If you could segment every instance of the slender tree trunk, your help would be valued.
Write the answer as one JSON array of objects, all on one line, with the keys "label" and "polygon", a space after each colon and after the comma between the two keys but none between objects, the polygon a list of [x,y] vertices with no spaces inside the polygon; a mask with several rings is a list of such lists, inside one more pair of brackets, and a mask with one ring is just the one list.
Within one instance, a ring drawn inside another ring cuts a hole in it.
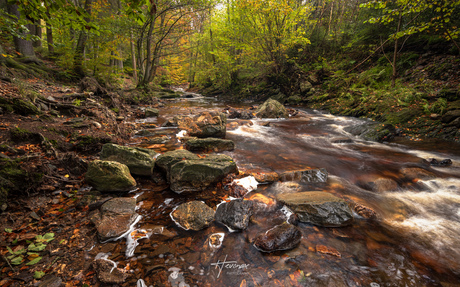
[{"label": "slender tree trunk", "polygon": [[[395,88],[395,84],[397,76],[397,71],[396,64],[398,52],[398,37],[397,39],[395,35],[395,40],[393,56],[392,67],[392,71],[393,71],[392,75],[391,86]],[[396,36],[399,32],[401,27],[402,19],[402,12],[400,12],[398,22],[396,34]]]},{"label": "slender tree trunk", "polygon": [[[17,52],[21,53],[22,56],[27,57],[35,58],[36,56],[33,48],[33,44],[32,41],[27,40],[17,37],[13,37],[13,41]],[[18,6],[14,4],[14,5],[9,4],[7,5],[8,11],[9,13],[15,16],[19,19],[20,18],[20,14],[18,10]]]},{"label": "slender tree trunk", "polygon": [[41,25],[41,20],[36,20],[38,21],[33,21],[35,22],[33,31],[35,31],[32,33],[40,39],[33,42],[33,47],[42,47],[42,40],[41,42],[42,36],[42,29],[40,23]]},{"label": "slender tree trunk", "polygon": [[[80,33],[77,44],[74,59],[74,71],[78,76],[82,78],[85,76],[84,65],[83,66],[85,51],[86,43],[88,38],[87,33],[86,31],[82,30]],[[90,13],[91,15],[91,8],[92,0],[86,0],[85,3],[85,9],[89,15]],[[85,17],[85,21],[89,22],[89,19]]]},{"label": "slender tree trunk", "polygon": [[137,70],[136,55],[135,51],[134,38],[132,28],[130,32],[131,49],[131,53],[133,68],[133,79],[136,84],[137,84],[138,79],[137,78]]},{"label": "slender tree trunk", "polygon": [[48,50],[49,54],[51,54],[51,55],[55,53],[54,47],[54,43],[53,36],[52,27],[48,24],[47,23],[46,30],[46,34]]}]

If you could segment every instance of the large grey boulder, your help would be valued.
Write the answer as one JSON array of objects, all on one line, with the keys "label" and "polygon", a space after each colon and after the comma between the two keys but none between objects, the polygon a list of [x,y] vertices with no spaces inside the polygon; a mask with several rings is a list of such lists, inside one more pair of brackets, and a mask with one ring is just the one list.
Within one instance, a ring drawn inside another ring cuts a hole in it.
[{"label": "large grey boulder", "polygon": [[128,191],[135,187],[136,183],[135,179],[131,175],[129,169],[126,165],[113,161],[107,161],[95,160],[89,164],[87,172],[85,176],[85,180],[97,190],[103,192],[113,192]]},{"label": "large grey boulder", "polygon": [[121,236],[129,230],[131,225],[135,222],[139,215],[135,212],[136,206],[136,198],[114,198],[104,203],[99,210],[92,214],[90,218],[96,227],[99,238],[103,241]]},{"label": "large grey boulder", "polygon": [[251,201],[241,199],[237,199],[229,202],[224,202],[219,205],[216,210],[215,217],[216,221],[225,225],[232,230],[240,231],[245,229],[248,227],[250,219],[253,213],[253,202]]},{"label": "large grey boulder", "polygon": [[224,113],[211,111],[212,112],[203,112],[195,116],[191,117],[183,117],[176,119],[178,127],[183,130],[186,130],[188,134],[193,137],[203,138],[210,137],[220,138],[224,138],[226,134],[226,129],[227,117]]},{"label": "large grey boulder", "polygon": [[256,111],[256,116],[259,118],[286,118],[290,115],[289,114],[286,108],[279,102],[273,99],[269,99],[263,103]]},{"label": "large grey boulder", "polygon": [[234,141],[217,138],[198,138],[196,139],[191,139],[186,142],[185,147],[188,151],[203,152],[213,151],[215,152],[230,151],[234,149],[235,147]]},{"label": "large grey boulder", "polygon": [[100,158],[102,160],[111,161],[115,161],[126,165],[129,169],[132,174],[144,176],[148,176],[152,175],[155,162],[155,157],[158,155],[155,151],[148,149],[136,147],[129,147],[108,143],[103,145]]},{"label": "large grey boulder", "polygon": [[276,199],[289,207],[293,212],[297,214],[299,221],[327,227],[337,227],[349,225],[353,222],[353,214],[347,202],[329,193],[312,191],[313,192],[286,193],[277,195]]},{"label": "large grey boulder", "polygon": [[297,246],[300,242],[302,236],[301,232],[299,228],[286,222],[284,224],[278,225],[273,228],[259,234],[256,238],[254,242],[254,246],[258,249],[264,252],[271,252],[279,250],[286,250],[291,249]]},{"label": "large grey boulder", "polygon": [[201,201],[192,201],[180,205],[176,209],[171,212],[171,218],[181,227],[187,230],[191,229],[192,230],[197,231],[202,229],[208,226],[214,219],[215,211],[210,207]]},{"label": "large grey boulder", "polygon": [[238,171],[236,164],[231,157],[224,155],[214,155],[203,159],[193,160],[183,160],[178,162],[171,166],[169,176],[170,188],[177,193],[187,192],[202,191],[212,184],[221,180],[228,174],[233,173],[237,173]]}]

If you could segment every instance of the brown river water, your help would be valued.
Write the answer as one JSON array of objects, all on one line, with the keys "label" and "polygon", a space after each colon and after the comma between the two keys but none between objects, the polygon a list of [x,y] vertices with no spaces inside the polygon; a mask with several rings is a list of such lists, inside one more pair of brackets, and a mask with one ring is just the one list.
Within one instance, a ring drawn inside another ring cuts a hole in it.
[{"label": "brown river water", "polygon": [[[241,172],[279,172],[309,168],[325,168],[330,175],[326,183],[304,183],[280,182],[260,185],[245,197],[261,194],[272,199],[279,192],[319,190],[329,192],[373,209],[377,215],[376,219],[366,219],[357,214],[351,227],[329,228],[299,223],[302,234],[301,244],[292,250],[264,253],[255,248],[251,242],[258,233],[286,221],[285,211],[278,206],[260,211],[252,217],[249,228],[241,232],[230,232],[227,227],[214,223],[202,231],[187,231],[177,226],[168,214],[180,204],[193,200],[202,200],[214,209],[227,196],[224,188],[216,187],[194,196],[179,195],[169,190],[167,186],[145,179],[139,180],[139,188],[128,195],[138,198],[138,213],[143,216],[126,237],[113,242],[99,243],[90,253],[106,256],[131,273],[127,286],[391,286],[460,286],[460,145],[432,140],[414,141],[400,138],[388,143],[368,142],[347,134],[344,127],[363,123],[362,119],[339,117],[304,109],[305,116],[286,119],[252,119],[253,125],[243,125],[228,131],[226,138],[235,141],[236,150],[224,153],[233,157]],[[159,118],[149,118],[147,122],[161,124],[168,115],[191,112],[206,108],[222,108],[226,106],[206,98],[197,100],[175,100],[160,110]],[[171,140],[165,144],[149,144],[152,137],[134,138],[133,145],[149,147],[161,152],[182,147],[175,135],[180,131],[175,128],[150,129],[157,137],[167,135]],[[429,179],[407,179],[399,171],[405,167],[422,167],[437,175]],[[394,179],[399,185],[394,191],[372,191],[368,184],[381,177]],[[452,159],[453,165],[446,167],[432,167],[422,164],[422,159]],[[336,139],[344,137],[353,139],[345,142]]]}]

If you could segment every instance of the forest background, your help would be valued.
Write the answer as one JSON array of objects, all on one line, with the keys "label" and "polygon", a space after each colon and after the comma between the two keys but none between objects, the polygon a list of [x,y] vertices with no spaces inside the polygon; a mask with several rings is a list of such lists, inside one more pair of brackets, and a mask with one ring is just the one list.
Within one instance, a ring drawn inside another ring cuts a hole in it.
[{"label": "forest background", "polygon": [[[133,1],[113,0],[26,0],[20,1],[0,0],[0,67],[26,71],[25,76],[52,77],[60,81],[75,82],[86,76],[93,77],[110,90],[137,89],[143,92],[134,101],[148,101],[162,87],[184,85],[209,95],[222,95],[234,101],[261,100],[272,97],[286,103],[325,109],[338,114],[369,117],[382,122],[405,128],[406,132],[458,140],[459,134],[456,124],[446,128],[443,116],[453,108],[459,108],[459,43],[460,1],[444,0],[318,0],[314,1],[292,0],[232,0],[220,1],[198,0],[137,0]],[[58,66],[50,68],[42,60],[51,61]],[[7,76],[9,70],[2,69],[2,75]]]}]

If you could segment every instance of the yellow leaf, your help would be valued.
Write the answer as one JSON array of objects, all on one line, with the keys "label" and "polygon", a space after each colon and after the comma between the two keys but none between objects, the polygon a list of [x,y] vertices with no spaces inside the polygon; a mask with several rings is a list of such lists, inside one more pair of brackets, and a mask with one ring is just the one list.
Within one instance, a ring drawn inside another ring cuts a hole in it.
[{"label": "yellow leaf", "polygon": [[69,175],[67,174],[63,177],[69,178]]}]

